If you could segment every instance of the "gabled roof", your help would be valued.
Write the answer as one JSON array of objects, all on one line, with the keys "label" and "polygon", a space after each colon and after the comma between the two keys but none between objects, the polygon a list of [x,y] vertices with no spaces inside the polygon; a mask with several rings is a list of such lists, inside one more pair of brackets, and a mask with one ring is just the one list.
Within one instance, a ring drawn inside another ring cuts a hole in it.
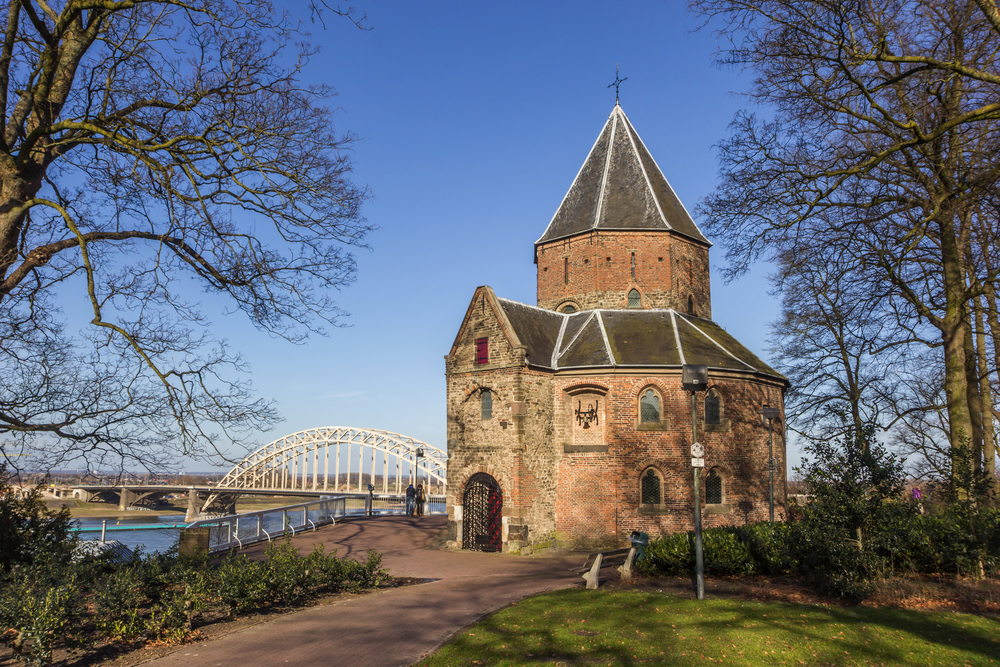
[{"label": "gabled roof", "polygon": [[[499,321],[502,331],[511,347],[523,344],[511,323],[504,308],[500,307],[499,300],[490,286],[479,286],[476,290],[466,312],[449,354],[454,354],[468,327],[472,324],[474,307],[480,301],[484,307],[489,307],[490,311]],[[531,331],[525,331],[530,337]]]},{"label": "gabled roof", "polygon": [[634,310],[598,309],[566,314],[496,297],[495,302],[505,314],[515,338],[527,347],[527,361],[530,366],[554,371],[586,368],[679,367],[685,364],[703,364],[715,369],[765,375],[789,384],[787,378],[767,365],[713,321],[672,310]]},{"label": "gabled roof", "polygon": [[597,140],[547,228],[535,245],[595,230],[645,230],[674,231],[707,245],[711,245],[686,210],[634,129],[620,106],[616,104]]}]

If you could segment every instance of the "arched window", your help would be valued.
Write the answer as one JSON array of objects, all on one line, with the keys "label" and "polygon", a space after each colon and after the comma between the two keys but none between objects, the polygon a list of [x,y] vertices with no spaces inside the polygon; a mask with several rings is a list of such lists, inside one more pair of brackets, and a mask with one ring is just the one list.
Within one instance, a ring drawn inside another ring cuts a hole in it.
[{"label": "arched window", "polygon": [[721,398],[717,390],[713,389],[708,392],[705,401],[705,423],[711,425],[720,425],[722,418],[722,407]]},{"label": "arched window", "polygon": [[577,312],[577,308],[571,304],[566,304],[561,308],[561,312],[567,314],[571,314]]},{"label": "arched window", "polygon": [[628,308],[641,308],[641,300],[639,292],[635,289],[631,289],[628,294]]},{"label": "arched window", "polygon": [[489,389],[484,389],[481,394],[481,419],[486,420],[492,418],[492,408],[493,404],[492,393]]},{"label": "arched window", "polygon": [[693,296],[689,294],[687,308],[687,313],[691,315],[695,315],[694,309],[694,305]]},{"label": "arched window", "polygon": [[660,478],[654,470],[650,467],[641,477],[640,490],[641,504],[648,505],[658,505],[662,503],[662,482]]},{"label": "arched window", "polygon": [[640,423],[660,423],[660,404],[659,397],[652,389],[648,389],[643,395],[640,400]]},{"label": "arched window", "polygon": [[722,504],[724,497],[723,479],[718,473],[716,469],[711,469],[705,481],[706,505],[713,505]]}]

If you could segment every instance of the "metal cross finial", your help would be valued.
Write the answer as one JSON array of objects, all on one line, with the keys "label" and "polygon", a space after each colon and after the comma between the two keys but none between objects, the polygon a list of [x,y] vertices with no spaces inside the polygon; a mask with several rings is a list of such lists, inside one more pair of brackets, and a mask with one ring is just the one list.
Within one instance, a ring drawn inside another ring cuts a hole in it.
[{"label": "metal cross finial", "polygon": [[616,81],[606,87],[611,88],[613,85],[616,89],[616,106],[619,102],[619,88],[620,84],[627,80],[628,76],[623,79],[619,78],[619,73],[618,66],[616,63]]}]

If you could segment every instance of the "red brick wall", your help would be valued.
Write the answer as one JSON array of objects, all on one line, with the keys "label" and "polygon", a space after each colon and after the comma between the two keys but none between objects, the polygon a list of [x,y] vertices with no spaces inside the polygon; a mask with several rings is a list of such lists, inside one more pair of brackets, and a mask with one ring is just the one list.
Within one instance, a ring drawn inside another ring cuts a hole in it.
[{"label": "red brick wall", "polygon": [[[672,375],[620,377],[582,376],[555,378],[556,421],[566,411],[569,397],[565,391],[580,383],[603,383],[608,389],[607,452],[565,453],[559,462],[559,491],[555,510],[558,534],[582,542],[613,542],[616,512],[619,542],[634,528],[653,534],[693,529],[693,483],[690,463],[691,427],[690,393],[681,391],[679,374]],[[730,421],[727,431],[706,433],[704,423],[704,393],[697,395],[700,442],[706,447],[704,476],[715,467],[725,482],[725,504],[731,506],[728,514],[703,514],[705,527],[765,520],[768,514],[767,428],[757,411],[766,403],[783,409],[781,385],[744,376],[710,374],[710,382],[723,396],[724,418]],[[659,389],[670,426],[664,431],[636,429],[639,392],[652,385]],[[657,469],[664,479],[662,513],[644,514],[639,509],[639,476],[649,465]],[[777,462],[775,485],[776,518],[784,517],[786,457],[781,420],[775,423],[774,451]],[[754,503],[747,518],[738,510],[740,500]]]},{"label": "red brick wall", "polygon": [[[627,307],[627,294],[633,288],[640,292],[643,308],[672,308],[687,312],[688,295],[693,296],[695,315],[711,318],[711,302],[708,248],[669,232],[595,232],[541,245],[536,249],[537,269],[537,302],[540,307],[555,309],[568,302],[574,303],[579,309]],[[635,278],[632,277],[632,253],[635,257]]]}]

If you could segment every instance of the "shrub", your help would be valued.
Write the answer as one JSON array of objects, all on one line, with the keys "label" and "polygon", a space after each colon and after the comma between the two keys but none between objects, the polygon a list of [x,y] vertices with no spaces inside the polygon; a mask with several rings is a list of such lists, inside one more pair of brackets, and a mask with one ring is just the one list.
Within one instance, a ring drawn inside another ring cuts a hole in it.
[{"label": "shrub", "polygon": [[289,539],[280,544],[270,544],[266,549],[265,579],[267,583],[269,601],[274,604],[293,603],[305,596],[309,589],[308,584],[310,572],[306,566],[304,558],[299,555]]},{"label": "shrub", "polygon": [[[779,573],[788,570],[790,528],[784,524],[761,523],[748,526],[711,528],[703,531],[703,550],[705,570],[709,574],[740,576],[758,573]],[[667,535],[652,540],[646,550],[646,556],[638,565],[642,572],[667,575],[690,574],[693,570],[695,561],[693,532]]]},{"label": "shrub", "polygon": [[382,553],[373,550],[368,552],[365,563],[362,566],[361,575],[359,579],[361,588],[373,588],[388,580],[390,577],[388,570],[381,567]]},{"label": "shrub", "polygon": [[25,497],[16,497],[5,465],[0,462],[0,571],[9,571],[18,564],[47,563],[68,563],[76,547],[77,537],[72,529],[72,521],[69,509],[64,507],[58,511],[48,510],[42,500],[40,486],[33,489]]},{"label": "shrub", "polygon": [[101,633],[113,640],[129,640],[141,635],[145,627],[141,614],[141,608],[146,599],[138,567],[129,565],[114,568],[98,580],[94,586],[94,608],[96,626]]},{"label": "shrub", "polygon": [[839,440],[810,439],[805,448],[813,457],[802,470],[811,501],[803,509],[801,520],[796,522],[789,542],[796,569],[806,572],[822,592],[857,600],[862,599],[874,591],[875,583],[887,574],[895,561],[904,562],[900,548],[904,544],[893,537],[893,527],[910,524],[916,515],[914,504],[900,502],[904,485],[903,462],[888,452],[874,440],[875,427],[867,427],[861,432]]},{"label": "shrub", "polygon": [[690,536],[686,533],[675,533],[662,536],[651,540],[645,551],[645,556],[638,563],[639,569],[644,572],[666,575],[678,575],[691,572],[694,565],[693,550],[690,540]]},{"label": "shrub", "polygon": [[255,562],[242,555],[231,555],[222,562],[218,569],[215,593],[232,615],[269,604],[291,604],[313,594],[376,587],[390,576],[381,565],[381,554],[372,550],[364,563],[339,559],[333,554],[326,554],[323,545],[317,545],[309,555],[301,557],[289,541],[268,546],[265,561]]},{"label": "shrub", "polygon": [[880,576],[872,571],[880,570],[880,564],[871,551],[857,546],[846,528],[833,525],[825,526],[816,522],[803,521],[793,525],[789,538],[789,550],[794,556],[795,570],[808,576],[817,590],[824,594],[860,601],[872,593]]},{"label": "shrub", "polygon": [[12,647],[17,658],[22,663],[39,667],[51,665],[53,648],[60,643],[73,648],[80,644],[78,619],[82,612],[79,600],[81,591],[76,574],[71,568],[44,568],[35,566],[20,568],[13,576],[9,576],[0,589],[0,622],[4,631],[2,635],[3,641]]},{"label": "shrub", "polygon": [[764,522],[736,528],[735,532],[746,545],[755,566],[755,572],[766,574],[778,574],[786,572],[794,565],[794,559],[791,555],[789,549],[790,528],[788,524]]},{"label": "shrub", "polygon": [[230,554],[219,566],[217,573],[217,586],[216,591],[222,604],[226,606],[229,615],[240,614],[248,610],[263,606],[268,601],[267,578],[267,566],[265,562],[252,561],[245,555]]},{"label": "shrub", "polygon": [[746,543],[741,541],[733,529],[721,528],[714,528],[703,531],[702,537],[703,543],[704,568],[706,573],[718,575],[733,575],[737,576],[753,574],[758,570],[757,566]]}]

